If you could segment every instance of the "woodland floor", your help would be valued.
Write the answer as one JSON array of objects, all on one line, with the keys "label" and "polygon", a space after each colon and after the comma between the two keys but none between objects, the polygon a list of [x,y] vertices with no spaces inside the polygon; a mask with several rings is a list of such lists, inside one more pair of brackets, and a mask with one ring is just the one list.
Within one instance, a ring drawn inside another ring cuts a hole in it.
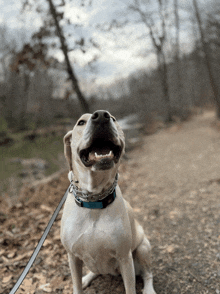
[{"label": "woodland floor", "polygon": [[[127,159],[124,159],[120,168],[120,179],[119,183],[125,198],[130,202],[152,245],[152,268],[154,276],[154,286],[157,294],[190,293],[202,294],[207,293],[220,294],[220,137],[219,126],[214,123],[215,119],[212,111],[207,111],[202,114],[195,116],[189,121],[163,129],[150,136],[143,137],[142,144],[127,154]],[[58,179],[32,190],[27,188],[23,193],[22,198],[10,207],[0,198],[0,293],[8,294],[27,262],[43,232],[54,210],[68,186],[67,174],[63,173]],[[66,253],[59,238],[61,213],[60,213],[34,264],[17,293],[33,294],[54,293],[71,294],[72,285]],[[96,294],[125,293],[121,277],[100,276],[85,290],[85,294]],[[141,278],[137,278],[137,294],[140,294],[143,285]]]}]

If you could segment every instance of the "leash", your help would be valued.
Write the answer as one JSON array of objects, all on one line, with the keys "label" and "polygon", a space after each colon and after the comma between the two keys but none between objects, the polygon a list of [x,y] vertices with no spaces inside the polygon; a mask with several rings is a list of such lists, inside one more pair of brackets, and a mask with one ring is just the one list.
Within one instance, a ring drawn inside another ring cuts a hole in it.
[{"label": "leash", "polygon": [[46,238],[57,216],[67,197],[68,193],[70,187],[69,186],[64,195],[53,214],[38,244],[35,249],[26,266],[22,273],[18,279],[16,283],[12,289],[9,294],[15,294],[18,289],[29,271],[35,260]]}]

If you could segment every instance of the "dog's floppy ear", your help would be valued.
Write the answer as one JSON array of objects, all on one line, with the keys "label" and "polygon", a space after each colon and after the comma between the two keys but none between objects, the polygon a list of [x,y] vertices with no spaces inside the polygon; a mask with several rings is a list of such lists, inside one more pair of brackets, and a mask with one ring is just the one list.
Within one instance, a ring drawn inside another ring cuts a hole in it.
[{"label": "dog's floppy ear", "polygon": [[71,172],[72,170],[72,160],[71,143],[72,135],[72,131],[69,131],[64,137],[63,141],[64,143],[64,154],[66,158],[69,165],[69,168]]}]

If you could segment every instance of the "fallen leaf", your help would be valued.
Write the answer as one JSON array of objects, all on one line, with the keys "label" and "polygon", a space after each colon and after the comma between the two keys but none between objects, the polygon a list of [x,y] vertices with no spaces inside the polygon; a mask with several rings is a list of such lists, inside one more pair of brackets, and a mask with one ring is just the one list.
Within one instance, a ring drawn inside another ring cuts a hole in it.
[{"label": "fallen leaf", "polygon": [[0,256],[4,254],[5,250],[3,249],[1,250],[0,251]]},{"label": "fallen leaf", "polygon": [[15,251],[10,253],[6,256],[10,259],[13,258],[15,255]]},{"label": "fallen leaf", "polygon": [[41,284],[39,288],[43,290],[43,291],[48,293],[52,292],[52,289],[48,286],[50,286],[50,283],[45,283],[47,284],[42,285]]},{"label": "fallen leaf", "polygon": [[180,211],[175,209],[176,210],[174,210],[169,213],[170,219],[175,219],[176,217],[180,217],[181,216],[181,212]]},{"label": "fallen leaf", "polygon": [[30,294],[34,294],[35,290],[35,287],[32,283],[32,279],[25,279],[20,287],[22,291],[23,289],[24,293]]},{"label": "fallen leaf", "polygon": [[50,283],[51,287],[55,290],[55,289],[60,287],[63,282],[63,277],[54,277],[51,281]]},{"label": "fallen leaf", "polygon": [[29,252],[26,252],[23,254],[16,257],[13,261],[13,262],[22,260],[23,259],[32,255],[32,251],[27,251]]},{"label": "fallen leaf", "polygon": [[170,245],[161,246],[158,248],[163,249],[163,253],[173,253],[180,247],[177,245],[172,244]]},{"label": "fallen leaf", "polygon": [[54,234],[54,235],[53,239],[56,240],[60,240],[60,229],[57,229]]},{"label": "fallen leaf", "polygon": [[43,247],[47,247],[46,246],[51,244],[52,242],[52,240],[48,239],[47,238],[44,242]]},{"label": "fallen leaf", "polygon": [[169,253],[173,253],[175,251],[176,247],[173,245],[169,245],[166,249],[167,252]]},{"label": "fallen leaf", "polygon": [[42,274],[38,273],[40,274],[36,274],[33,276],[39,280],[41,284],[46,284],[46,277]]},{"label": "fallen leaf", "polygon": [[47,206],[42,204],[40,207],[41,209],[46,211],[51,212],[52,210],[53,209]]},{"label": "fallen leaf", "polygon": [[10,231],[7,231],[5,232],[9,237],[14,238],[13,232],[12,234]]},{"label": "fallen leaf", "polygon": [[9,259],[4,256],[1,257],[4,263],[9,263]]},{"label": "fallen leaf", "polygon": [[5,277],[2,279],[2,283],[7,283],[11,280],[12,276],[13,275],[8,275],[10,276]]}]

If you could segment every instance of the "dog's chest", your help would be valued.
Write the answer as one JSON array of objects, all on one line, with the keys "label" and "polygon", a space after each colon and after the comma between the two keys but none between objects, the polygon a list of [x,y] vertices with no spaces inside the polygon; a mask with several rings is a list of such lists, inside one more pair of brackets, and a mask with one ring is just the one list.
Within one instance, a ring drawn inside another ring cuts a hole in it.
[{"label": "dog's chest", "polygon": [[102,212],[97,213],[85,211],[85,215],[80,216],[76,214],[74,218],[68,217],[65,222],[64,227],[65,234],[62,238],[69,252],[70,251],[76,256],[81,259],[90,270],[96,273],[108,274],[106,273],[116,274],[118,265],[117,263],[117,259],[126,249],[131,240],[129,229],[126,224],[129,223],[124,218],[117,215],[117,217],[113,217],[113,215]]},{"label": "dog's chest", "polygon": [[[117,241],[120,233],[120,229],[113,228],[111,224],[99,226],[99,223],[93,226],[89,225],[76,238],[74,238],[72,246],[72,252],[82,260],[84,261],[88,268],[94,272],[107,273],[112,270],[111,268],[116,266],[115,263],[117,257],[117,253],[120,249]],[[122,228],[121,224],[118,225]]]}]

